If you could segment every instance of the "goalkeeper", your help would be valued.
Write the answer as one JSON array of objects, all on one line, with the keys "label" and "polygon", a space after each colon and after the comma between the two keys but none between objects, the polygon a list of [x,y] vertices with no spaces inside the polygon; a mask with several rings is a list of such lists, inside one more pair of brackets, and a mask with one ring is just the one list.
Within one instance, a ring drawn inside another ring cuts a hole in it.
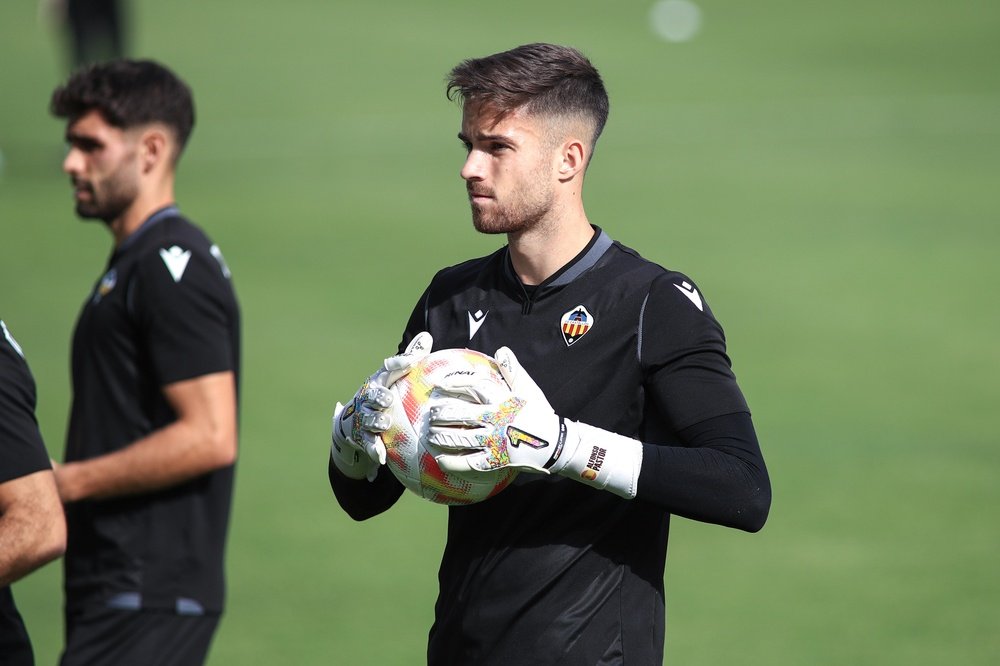
[{"label": "goalkeeper", "polygon": [[[385,450],[377,434],[389,424],[387,387],[431,349],[467,347],[496,356],[511,390],[452,381],[431,405],[429,439],[443,468],[473,473],[505,465],[525,470],[503,493],[476,505],[449,508],[447,540],[439,570],[440,588],[428,645],[428,664],[661,664],[665,633],[664,567],[671,514],[752,532],[762,528],[770,506],[770,484],[747,405],[732,372],[722,329],[692,279],[647,261],[588,220],[582,201],[583,179],[608,113],[608,99],[598,71],[576,49],[546,44],[533,44],[460,64],[449,73],[448,95],[462,104],[460,140],[468,153],[462,171],[477,231],[505,235],[508,243],[491,255],[440,270],[420,297],[406,326],[399,350],[345,407],[336,407],[329,473],[335,495],[347,514],[361,521],[391,508],[404,488],[383,465]],[[498,453],[480,447],[478,435],[492,428],[489,415],[501,408],[515,411]]]}]

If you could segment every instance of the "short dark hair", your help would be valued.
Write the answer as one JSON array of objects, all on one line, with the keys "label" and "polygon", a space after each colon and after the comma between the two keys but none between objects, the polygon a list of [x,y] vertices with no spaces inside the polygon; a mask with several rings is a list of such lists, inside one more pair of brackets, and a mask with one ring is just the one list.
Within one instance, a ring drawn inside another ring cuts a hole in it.
[{"label": "short dark hair", "polygon": [[190,88],[168,68],[151,60],[118,59],[85,67],[72,74],[65,84],[56,88],[51,97],[50,110],[54,116],[74,121],[92,110],[98,110],[108,124],[121,129],[128,129],[159,121],[172,130],[178,143],[178,153],[183,150],[192,131],[195,119],[193,100]]},{"label": "short dark hair", "polygon": [[520,46],[510,50],[485,57],[463,61],[450,72],[447,84],[447,95],[450,100],[458,99],[463,105],[474,104],[491,109],[500,117],[522,108],[529,114],[552,115],[580,115],[591,119],[595,126],[592,141],[596,143],[606,122],[609,110],[609,99],[601,77],[597,70],[581,52],[571,47],[542,43],[535,43]]}]

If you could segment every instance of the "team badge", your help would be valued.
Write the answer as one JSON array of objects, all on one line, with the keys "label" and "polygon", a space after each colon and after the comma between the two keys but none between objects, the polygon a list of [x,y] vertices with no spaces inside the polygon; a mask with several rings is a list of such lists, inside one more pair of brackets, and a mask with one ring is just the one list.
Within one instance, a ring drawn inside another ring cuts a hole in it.
[{"label": "team badge", "polygon": [[93,295],[92,301],[96,304],[105,296],[113,290],[117,283],[117,274],[116,269],[112,268],[102,278],[98,286]]},{"label": "team badge", "polygon": [[579,305],[574,308],[563,315],[561,321],[561,329],[564,341],[566,342],[567,346],[571,346],[588,332],[594,325],[595,319],[583,305]]}]

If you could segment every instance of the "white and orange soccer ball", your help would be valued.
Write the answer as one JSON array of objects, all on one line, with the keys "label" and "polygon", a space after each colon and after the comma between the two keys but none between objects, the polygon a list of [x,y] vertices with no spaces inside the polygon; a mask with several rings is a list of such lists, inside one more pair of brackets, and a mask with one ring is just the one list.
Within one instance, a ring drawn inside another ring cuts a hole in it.
[{"label": "white and orange soccer ball", "polygon": [[508,486],[517,475],[517,469],[501,468],[493,471],[459,474],[443,471],[425,446],[428,429],[428,402],[437,386],[456,373],[474,376],[508,387],[494,359],[482,353],[467,349],[445,349],[431,353],[419,361],[405,376],[394,383],[390,388],[394,395],[391,427],[381,435],[387,452],[387,466],[405,487],[424,498],[437,503],[452,505],[465,505],[479,502],[495,495]]}]

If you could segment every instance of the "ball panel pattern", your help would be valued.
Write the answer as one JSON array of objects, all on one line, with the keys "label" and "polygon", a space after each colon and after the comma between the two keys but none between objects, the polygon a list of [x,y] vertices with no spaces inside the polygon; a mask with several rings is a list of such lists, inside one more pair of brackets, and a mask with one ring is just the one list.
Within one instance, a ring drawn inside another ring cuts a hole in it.
[{"label": "ball panel pattern", "polygon": [[508,486],[518,471],[505,468],[480,473],[456,474],[442,470],[426,447],[428,416],[427,404],[437,384],[452,373],[473,374],[507,386],[494,360],[485,354],[467,349],[448,349],[431,353],[412,368],[409,373],[389,388],[395,394],[392,409],[392,425],[382,436],[387,452],[387,464],[392,472],[408,489],[426,499],[440,504],[459,505],[476,503],[496,494]]}]

